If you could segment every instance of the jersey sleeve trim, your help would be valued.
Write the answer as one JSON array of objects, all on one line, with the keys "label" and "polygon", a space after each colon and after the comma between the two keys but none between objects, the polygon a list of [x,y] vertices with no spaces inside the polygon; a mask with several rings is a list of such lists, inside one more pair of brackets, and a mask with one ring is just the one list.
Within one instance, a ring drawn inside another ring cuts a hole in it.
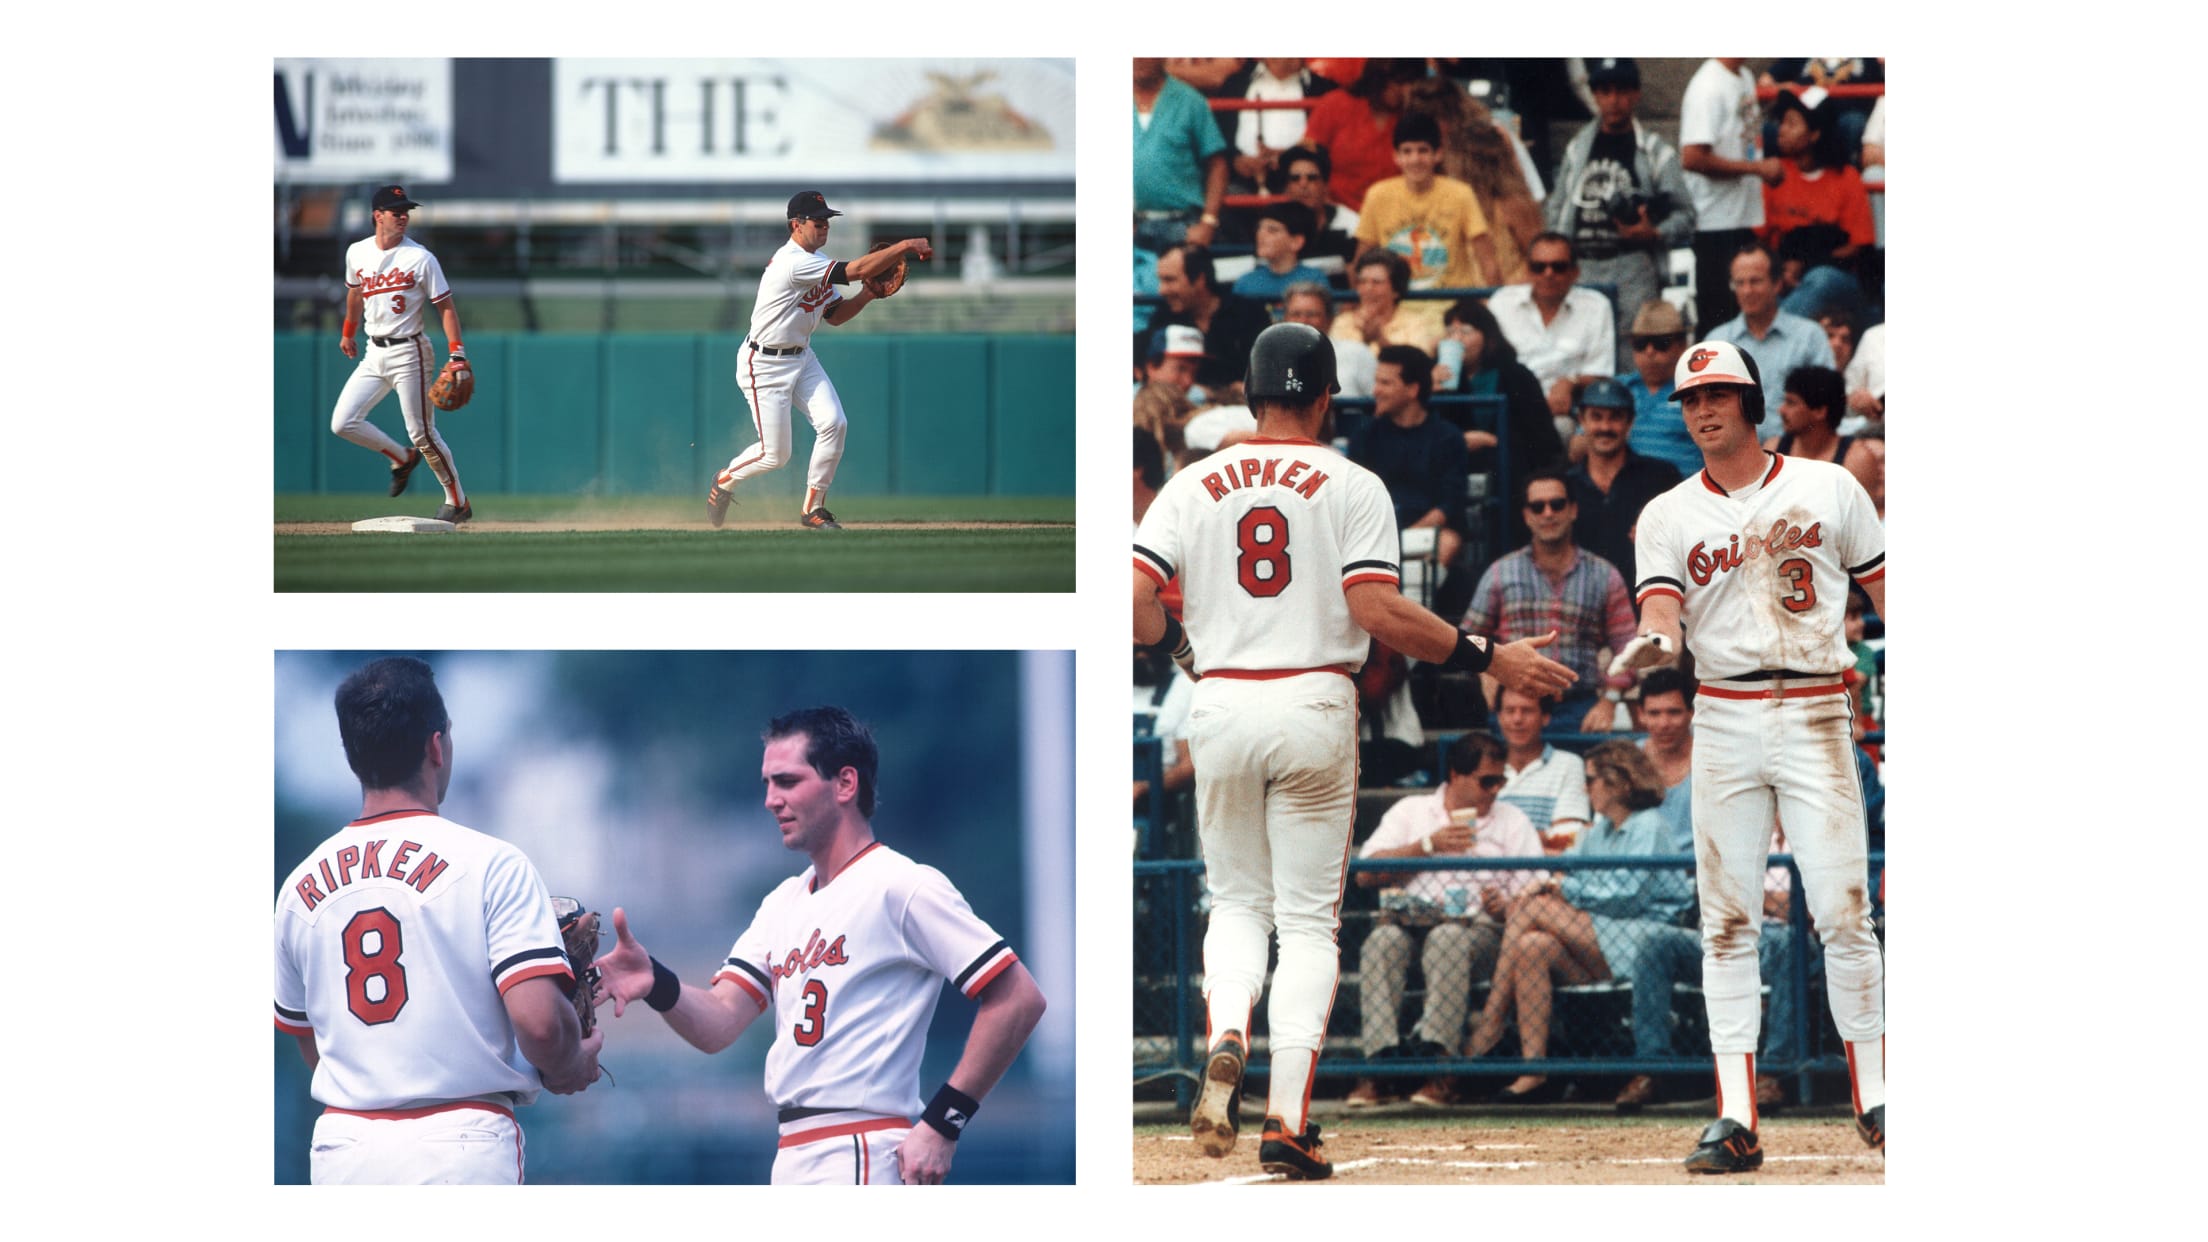
[{"label": "jersey sleeve trim", "polygon": [[726,979],[733,981],[753,996],[763,1009],[769,1007],[773,984],[766,974],[751,962],[731,956],[716,975],[714,983]]},{"label": "jersey sleeve trim", "polygon": [[827,279],[834,284],[846,284],[852,282],[846,270],[848,265],[846,261],[836,261],[830,267]]},{"label": "jersey sleeve trim", "polygon": [[1884,553],[1882,552],[1863,564],[1850,568],[1849,575],[1859,582],[1868,582],[1878,580],[1884,574]]},{"label": "jersey sleeve trim", "polygon": [[1162,587],[1166,586],[1175,575],[1175,569],[1166,559],[1157,553],[1136,543],[1134,547],[1135,558],[1134,563],[1137,568],[1148,574]]},{"label": "jersey sleeve trim", "polygon": [[733,967],[725,967],[715,975],[713,982],[717,984],[725,980],[733,983],[758,1004],[763,1011],[770,1007],[769,999],[748,979]]},{"label": "jersey sleeve trim", "polygon": [[1643,603],[1652,596],[1661,594],[1669,595],[1684,602],[1683,584],[1667,577],[1652,577],[1642,582],[1635,595],[1635,605]]},{"label": "jersey sleeve trim", "polygon": [[303,1011],[291,1010],[277,1004],[275,1008],[274,1023],[278,1029],[293,1035],[312,1035],[312,1028],[307,1016]]},{"label": "jersey sleeve trim", "polygon": [[448,289],[444,294],[435,296],[430,299],[431,304],[436,305],[440,305],[450,300],[452,296],[452,291]]},{"label": "jersey sleeve trim", "polygon": [[1343,567],[1343,587],[1347,587],[1366,582],[1380,582],[1400,585],[1400,567],[1393,563],[1380,560],[1361,560],[1352,562]]},{"label": "jersey sleeve trim", "polygon": [[1017,959],[1005,940],[1000,939],[990,946],[952,980],[953,986],[970,998],[975,997],[999,973]]},{"label": "jersey sleeve trim", "polygon": [[573,977],[563,950],[558,948],[536,948],[517,953],[503,960],[493,968],[492,976],[501,995],[514,985],[526,979],[543,976]]}]

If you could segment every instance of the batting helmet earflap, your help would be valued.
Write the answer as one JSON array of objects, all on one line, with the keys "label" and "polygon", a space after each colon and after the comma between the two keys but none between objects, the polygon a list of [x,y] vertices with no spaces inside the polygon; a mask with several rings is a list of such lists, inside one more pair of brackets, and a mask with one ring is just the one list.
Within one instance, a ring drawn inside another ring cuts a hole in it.
[{"label": "batting helmet earflap", "polygon": [[1250,400],[1267,399],[1283,400],[1301,405],[1314,401],[1320,393],[1339,393],[1335,354],[1331,342],[1311,326],[1297,323],[1281,323],[1263,330],[1252,345],[1244,392]]},{"label": "batting helmet earflap", "polygon": [[1731,385],[1739,388],[1742,411],[1751,424],[1760,424],[1764,419],[1765,401],[1759,369],[1753,357],[1730,342],[1708,340],[1692,346],[1682,355],[1675,369],[1674,391],[1668,400],[1678,402],[1686,390],[1707,385]]}]

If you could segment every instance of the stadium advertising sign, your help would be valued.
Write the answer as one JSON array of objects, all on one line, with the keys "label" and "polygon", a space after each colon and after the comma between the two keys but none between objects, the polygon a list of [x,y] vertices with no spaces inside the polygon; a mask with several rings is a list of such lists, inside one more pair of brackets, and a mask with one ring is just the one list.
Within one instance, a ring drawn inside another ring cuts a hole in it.
[{"label": "stadium advertising sign", "polygon": [[295,182],[346,182],[386,177],[433,184],[452,178],[453,91],[450,59],[276,59],[274,75],[276,177]]},{"label": "stadium advertising sign", "polygon": [[934,181],[1074,176],[1073,66],[1070,60],[925,58],[836,61],[764,59],[695,60],[559,59],[553,71],[554,180],[561,183],[785,180],[864,181],[928,179]]}]

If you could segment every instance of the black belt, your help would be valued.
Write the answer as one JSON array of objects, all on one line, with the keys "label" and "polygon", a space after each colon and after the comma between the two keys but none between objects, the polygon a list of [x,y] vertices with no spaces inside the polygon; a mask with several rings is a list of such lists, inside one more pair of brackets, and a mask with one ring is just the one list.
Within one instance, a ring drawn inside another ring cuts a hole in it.
[{"label": "black belt", "polygon": [[394,337],[368,337],[372,344],[385,347],[400,344],[417,339],[422,335],[418,331],[417,333]]},{"label": "black belt", "polygon": [[795,355],[803,352],[805,347],[801,346],[782,348],[761,345],[753,341],[747,341],[747,346],[757,352],[773,356],[784,356]]},{"label": "black belt", "polygon": [[1753,682],[1786,679],[1804,679],[1837,677],[1842,675],[1835,673],[1809,673],[1792,670],[1759,670],[1754,672],[1711,679],[1722,681],[1749,681]]},{"label": "black belt", "polygon": [[812,1117],[836,1113],[859,1111],[854,1109],[813,1107],[784,1107],[779,1109],[777,1114],[778,1124],[786,1124]]}]

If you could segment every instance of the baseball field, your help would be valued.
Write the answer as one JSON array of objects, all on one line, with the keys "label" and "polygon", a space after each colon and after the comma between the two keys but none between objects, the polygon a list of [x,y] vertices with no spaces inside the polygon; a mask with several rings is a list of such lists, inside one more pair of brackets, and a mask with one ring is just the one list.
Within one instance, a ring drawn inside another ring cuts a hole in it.
[{"label": "baseball field", "polygon": [[356,534],[350,525],[367,517],[434,514],[438,499],[432,488],[427,496],[279,495],[275,500],[274,587],[279,592],[360,591],[1071,592],[1074,588],[1074,501],[1069,497],[878,497],[836,505],[840,533],[801,529],[787,500],[766,497],[732,509],[724,529],[711,529],[699,497],[578,498],[572,495],[472,495],[475,519],[446,534]]},{"label": "baseball field", "polygon": [[[1386,1105],[1351,1113],[1314,1104],[1313,1116],[1335,1173],[1326,1185],[1682,1185],[1686,1184],[1845,1185],[1884,1184],[1884,1156],[1861,1145],[1844,1106],[1830,1110],[1798,1109],[1760,1122],[1766,1162],[1758,1172],[1715,1178],[1687,1173],[1680,1164],[1713,1114],[1706,1102],[1662,1106],[1637,1117],[1620,1117],[1606,1107],[1558,1106],[1437,1110],[1410,1104]],[[1183,1117],[1168,1104],[1137,1105],[1133,1144],[1133,1177],[1137,1184],[1214,1185],[1288,1181],[1261,1170],[1257,1155],[1261,1116],[1246,1106],[1235,1152],[1214,1161],[1196,1151]]]}]

